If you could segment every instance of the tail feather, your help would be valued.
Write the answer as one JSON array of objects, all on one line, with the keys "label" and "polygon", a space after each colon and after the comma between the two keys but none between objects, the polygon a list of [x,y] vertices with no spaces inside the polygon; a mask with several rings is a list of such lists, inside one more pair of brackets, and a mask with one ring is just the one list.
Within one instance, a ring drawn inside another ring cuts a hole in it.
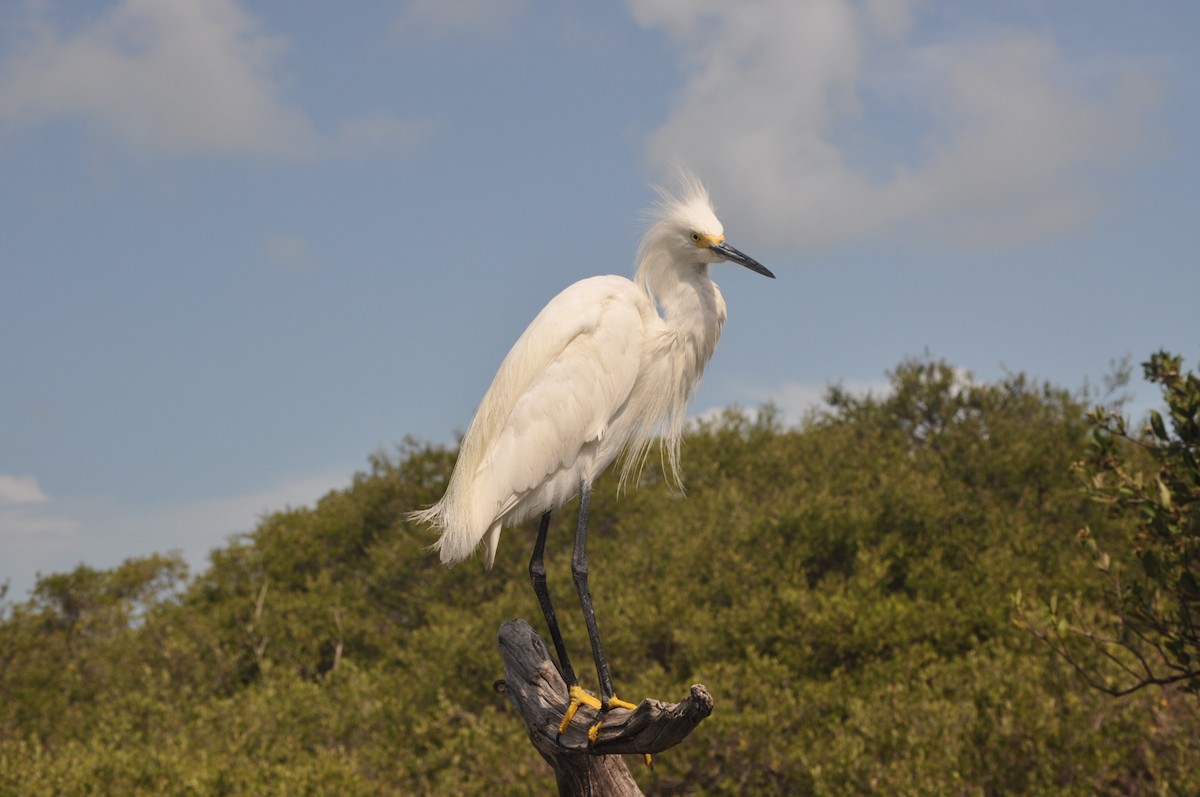
[{"label": "tail feather", "polygon": [[490,570],[493,566],[501,530],[501,522],[496,520],[488,530],[484,538],[485,546],[485,562],[486,568]]},{"label": "tail feather", "polygon": [[[428,525],[440,531],[439,538],[428,547],[431,552],[442,552],[445,526],[442,503],[440,501],[424,509],[406,512],[404,516],[407,521]],[[441,558],[445,561],[445,554],[441,554]]]},{"label": "tail feather", "polygon": [[405,517],[410,521],[427,524],[440,532],[438,538],[431,546],[431,550],[438,552],[440,560],[446,564],[454,564],[470,557],[482,542],[486,540],[485,555],[486,566],[490,569],[493,564],[500,533],[501,521],[495,521],[482,533],[474,532],[471,527],[476,524],[461,522],[449,516],[444,499],[427,508],[406,513]]}]

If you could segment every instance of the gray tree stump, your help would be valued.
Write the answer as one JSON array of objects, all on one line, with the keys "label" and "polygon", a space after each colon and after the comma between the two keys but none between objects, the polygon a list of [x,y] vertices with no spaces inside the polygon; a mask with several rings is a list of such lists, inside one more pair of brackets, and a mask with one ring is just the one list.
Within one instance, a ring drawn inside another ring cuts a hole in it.
[{"label": "gray tree stump", "polygon": [[642,794],[619,753],[656,754],[680,743],[712,711],[713,701],[704,685],[692,685],[690,695],[678,704],[667,704],[651,699],[643,700],[636,710],[613,709],[606,714],[595,743],[589,743],[586,732],[595,722],[598,711],[586,705],[579,708],[566,734],[559,735],[558,730],[568,702],[566,686],[544,640],[523,620],[511,620],[500,626],[499,645],[505,664],[505,691],[522,718],[533,745],[554,770],[562,797],[634,797]]}]

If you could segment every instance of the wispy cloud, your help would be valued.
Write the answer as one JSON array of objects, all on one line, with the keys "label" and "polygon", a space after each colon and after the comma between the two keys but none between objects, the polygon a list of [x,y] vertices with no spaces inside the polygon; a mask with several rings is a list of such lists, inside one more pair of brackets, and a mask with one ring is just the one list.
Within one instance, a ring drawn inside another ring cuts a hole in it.
[{"label": "wispy cloud", "polygon": [[10,599],[22,600],[34,583],[36,573],[62,572],[83,563],[96,567],[110,567],[129,557],[178,549],[194,571],[204,569],[209,552],[226,544],[232,535],[251,531],[264,515],[290,507],[308,506],[331,490],[344,487],[348,481],[347,470],[292,478],[257,491],[169,505],[129,505],[105,496],[54,497],[43,494],[32,477],[0,477],[0,488],[8,498],[0,498],[0,582],[11,581]]},{"label": "wispy cloud", "polygon": [[[888,396],[892,389],[887,379],[873,380],[841,380],[819,383],[787,382],[769,387],[744,385],[735,392],[756,405],[744,410],[753,417],[760,407],[767,404],[773,405],[786,425],[796,425],[813,411],[826,406],[826,397],[831,386],[835,385],[847,393],[856,396],[872,395],[878,397]],[[691,415],[693,420],[716,421],[727,409],[723,407],[712,407]]]},{"label": "wispy cloud", "polygon": [[638,23],[663,30],[676,45],[685,81],[665,122],[647,139],[647,159],[658,169],[681,159],[705,175],[722,199],[739,212],[738,226],[780,246],[807,248],[914,226],[970,246],[990,246],[1053,236],[1089,223],[1097,214],[1096,181],[1138,154],[1160,89],[1156,81],[1122,63],[1082,66],[1071,61],[1050,33],[987,27],[918,43],[910,39],[920,4],[904,0],[877,0],[859,5],[846,0],[767,0],[755,4],[629,0]]},{"label": "wispy cloud", "polygon": [[46,501],[47,497],[41,489],[36,478],[32,476],[17,476],[6,474],[0,474],[0,510],[24,504],[39,503]]},{"label": "wispy cloud", "polygon": [[57,117],[81,119],[133,144],[171,152],[311,151],[315,137],[307,118],[281,98],[274,73],[287,42],[264,32],[233,0],[181,0],[169,3],[123,0],[82,29],[64,36],[46,19],[32,20],[33,36],[5,63],[0,76],[0,118],[11,125],[32,126]]},{"label": "wispy cloud", "polygon": [[[769,402],[776,406],[787,421],[796,422],[812,411],[825,406],[825,400],[832,383],[813,384],[803,383],[785,383],[772,388],[755,390],[754,394],[759,401],[764,403]],[[871,393],[878,395],[887,391],[887,384],[883,382],[876,383],[862,382],[838,382],[837,385],[849,393],[856,395]]]},{"label": "wispy cloud", "polygon": [[142,154],[191,155],[263,155],[308,158],[361,154],[364,141],[370,144],[370,153],[409,154],[430,139],[430,124],[384,115],[349,121],[330,133],[318,132],[305,112],[287,99],[282,64],[290,46],[286,38],[270,33],[234,0],[174,0],[170,2],[122,0],[87,24],[65,33],[32,3],[26,33],[0,68],[0,144],[17,132],[62,119],[76,121]]},{"label": "wispy cloud", "polygon": [[878,397],[887,396],[891,391],[891,385],[886,379],[874,380],[840,380],[818,384],[790,382],[767,388],[753,388],[747,392],[761,403],[770,402],[778,408],[787,423],[796,423],[814,410],[826,406],[826,397],[831,386],[837,386],[846,393],[856,396],[872,395]]}]

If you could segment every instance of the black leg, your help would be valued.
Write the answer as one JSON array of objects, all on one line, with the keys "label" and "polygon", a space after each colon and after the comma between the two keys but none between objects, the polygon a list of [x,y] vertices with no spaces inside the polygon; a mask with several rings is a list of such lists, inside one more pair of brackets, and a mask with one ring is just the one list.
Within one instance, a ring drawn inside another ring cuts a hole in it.
[{"label": "black leg", "polygon": [[580,600],[594,657],[597,673],[600,683],[602,705],[607,707],[614,693],[606,659],[602,649],[588,584],[588,570],[586,550],[587,524],[591,487],[587,482],[582,482],[580,491],[578,523],[572,559],[572,570],[574,581]]},{"label": "black leg", "polygon": [[563,676],[568,687],[577,685],[578,681],[569,660],[556,618],[547,585],[546,570],[543,562],[544,548],[548,531],[551,513],[547,511],[542,516],[537,539],[529,565],[530,578],[536,595],[548,626],[561,667]]}]

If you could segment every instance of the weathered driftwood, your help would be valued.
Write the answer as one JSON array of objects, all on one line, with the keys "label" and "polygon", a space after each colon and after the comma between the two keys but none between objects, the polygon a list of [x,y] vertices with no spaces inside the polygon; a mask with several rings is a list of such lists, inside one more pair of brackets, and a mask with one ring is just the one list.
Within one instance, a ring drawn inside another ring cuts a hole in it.
[{"label": "weathered driftwood", "polygon": [[598,711],[588,706],[581,706],[566,733],[559,736],[559,726],[567,705],[567,688],[544,642],[524,620],[510,620],[500,627],[499,644],[505,664],[505,691],[524,721],[528,735],[538,751],[554,770],[561,795],[591,795],[595,797],[630,797],[641,793],[619,753],[656,754],[680,743],[712,711],[713,701],[704,685],[692,685],[690,695],[677,705],[650,699],[643,700],[635,710],[613,709],[605,716],[595,743],[589,743],[587,731],[595,722]]}]

